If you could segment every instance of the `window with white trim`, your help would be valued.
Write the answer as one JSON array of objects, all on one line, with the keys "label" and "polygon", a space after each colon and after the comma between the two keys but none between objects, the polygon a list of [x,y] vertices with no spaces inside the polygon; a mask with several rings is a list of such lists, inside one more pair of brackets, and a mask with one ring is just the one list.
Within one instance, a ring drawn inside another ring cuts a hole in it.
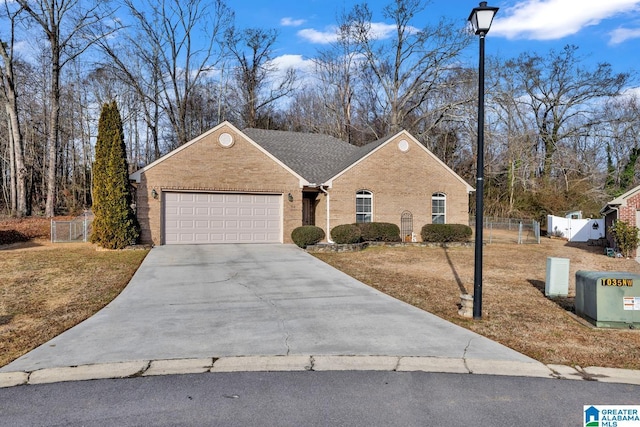
[{"label": "window with white trim", "polygon": [[432,196],[432,224],[446,224],[446,195],[443,193],[434,193]]},{"label": "window with white trim", "polygon": [[356,193],[356,223],[367,223],[372,222],[372,206],[373,196],[371,192],[366,190],[361,190]]}]

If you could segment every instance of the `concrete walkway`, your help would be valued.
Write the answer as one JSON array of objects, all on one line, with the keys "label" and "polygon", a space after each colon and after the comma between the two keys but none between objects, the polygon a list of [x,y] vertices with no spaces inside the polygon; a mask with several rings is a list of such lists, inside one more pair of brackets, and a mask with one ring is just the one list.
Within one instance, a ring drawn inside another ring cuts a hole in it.
[{"label": "concrete walkway", "polygon": [[112,378],[155,374],[234,370],[280,370],[379,369],[545,376],[587,378],[590,374],[573,368],[547,366],[486,338],[381,293],[323,263],[293,245],[191,245],[187,246],[163,246],[152,249],[127,287],[114,301],[94,316],[6,366],[0,369],[0,386],[92,378]]}]

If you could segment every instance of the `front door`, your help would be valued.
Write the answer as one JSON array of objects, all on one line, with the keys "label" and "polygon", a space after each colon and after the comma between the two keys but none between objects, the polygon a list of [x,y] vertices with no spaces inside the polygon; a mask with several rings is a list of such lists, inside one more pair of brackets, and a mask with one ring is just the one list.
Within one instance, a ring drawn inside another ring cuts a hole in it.
[{"label": "front door", "polygon": [[315,209],[317,201],[316,199],[318,193],[314,192],[303,192],[303,225],[310,225],[315,226]]}]

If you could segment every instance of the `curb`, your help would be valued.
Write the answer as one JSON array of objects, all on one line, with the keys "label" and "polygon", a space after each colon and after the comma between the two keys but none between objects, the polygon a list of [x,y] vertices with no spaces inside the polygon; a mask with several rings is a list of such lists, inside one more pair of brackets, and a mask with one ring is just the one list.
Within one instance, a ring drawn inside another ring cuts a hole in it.
[{"label": "curb", "polygon": [[314,356],[295,355],[291,356],[244,356],[215,358],[183,359],[123,362],[66,367],[47,368],[29,372],[14,372],[0,373],[0,388],[72,381],[145,377],[150,376],[234,372],[328,371],[383,371],[449,373],[485,375],[498,375],[569,380],[583,380],[625,384],[640,385],[640,371],[633,370],[595,367],[585,368],[551,364],[547,365],[537,362],[523,362],[496,360],[428,357],[368,356]]}]

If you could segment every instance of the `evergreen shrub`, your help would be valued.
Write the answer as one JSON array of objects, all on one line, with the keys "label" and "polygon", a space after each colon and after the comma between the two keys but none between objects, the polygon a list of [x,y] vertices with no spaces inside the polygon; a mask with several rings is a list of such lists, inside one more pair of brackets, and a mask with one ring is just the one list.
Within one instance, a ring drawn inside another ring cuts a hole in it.
[{"label": "evergreen shrub", "polygon": [[323,229],[319,227],[308,225],[310,226],[303,226],[295,228],[291,233],[291,237],[295,244],[301,248],[305,248],[310,245],[313,245],[321,241],[325,237],[325,233]]},{"label": "evergreen shrub", "polygon": [[630,224],[624,221],[618,220],[608,229],[612,233],[615,243],[624,256],[628,258],[632,256],[634,251],[638,246],[640,240],[638,227],[630,225]]},{"label": "evergreen shrub", "polygon": [[139,236],[139,226],[132,208],[132,198],[130,190],[128,166],[121,118],[115,101],[103,105],[98,125],[98,132],[95,150],[95,161],[93,165],[92,207],[94,218],[90,240],[102,247],[110,249],[122,249],[131,244],[135,244]]},{"label": "evergreen shrub", "polygon": [[331,230],[330,234],[333,241],[338,244],[350,244],[359,243],[361,240],[362,233],[359,227],[355,224],[343,224],[335,227]]},{"label": "evergreen shrub", "polygon": [[361,229],[361,241],[384,242],[400,242],[401,240],[399,227],[396,224],[383,222],[372,222],[368,223],[363,223],[355,224]]},{"label": "evergreen shrub", "polygon": [[421,234],[422,240],[425,242],[436,242],[440,243],[455,242],[468,242],[472,234],[472,230],[469,226],[461,224],[427,224],[422,227]]}]

